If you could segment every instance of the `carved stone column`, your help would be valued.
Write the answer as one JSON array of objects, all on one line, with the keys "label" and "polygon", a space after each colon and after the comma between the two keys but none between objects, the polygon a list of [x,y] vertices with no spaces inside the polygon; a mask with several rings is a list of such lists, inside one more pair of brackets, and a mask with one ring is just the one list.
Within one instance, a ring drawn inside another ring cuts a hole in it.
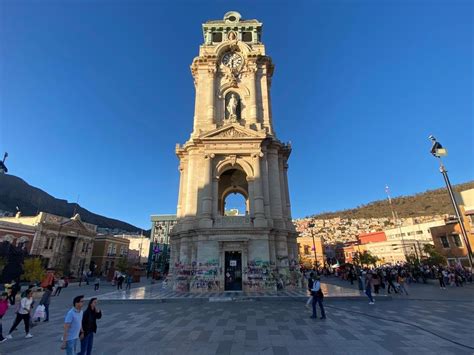
[{"label": "carved stone column", "polygon": [[186,170],[185,166],[187,162],[188,161],[181,160],[179,165],[180,179],[178,197],[177,213],[177,217],[181,219],[183,212],[182,210],[183,196],[185,192],[184,186],[185,182],[185,170]]},{"label": "carved stone column", "polygon": [[268,168],[270,195],[270,200],[272,212],[272,217],[275,219],[282,219],[282,204],[280,184],[279,167],[278,158],[278,154],[275,149],[267,151],[268,161]]},{"label": "carved stone column", "polygon": [[202,204],[201,209],[201,218],[199,222],[201,228],[212,228],[212,203],[213,199],[212,197],[213,193],[212,188],[212,159],[216,156],[213,154],[208,154],[204,156],[203,179],[202,196],[201,200]]},{"label": "carved stone column", "polygon": [[257,66],[253,65],[248,67],[250,81],[249,86],[250,95],[249,96],[249,111],[247,119],[247,124],[250,125],[257,123],[258,114],[257,107],[257,99],[256,80]]},{"label": "carved stone column", "polygon": [[186,190],[186,195],[185,200],[186,202],[185,207],[186,205],[185,217],[196,217],[197,209],[197,196],[195,174],[196,160],[197,156],[194,151],[190,151],[189,153],[187,173]]},{"label": "carved stone column", "polygon": [[208,70],[208,84],[207,91],[208,89],[207,104],[207,124],[214,124],[215,110],[214,95],[215,97],[215,78],[216,68],[214,67],[209,67]]},{"label": "carved stone column", "polygon": [[264,199],[262,185],[262,178],[260,166],[260,158],[263,157],[263,153],[260,152],[252,156],[254,164],[254,181],[253,185],[254,201],[254,215],[255,213],[254,226],[257,227],[266,227],[267,225],[265,218],[264,203]]}]

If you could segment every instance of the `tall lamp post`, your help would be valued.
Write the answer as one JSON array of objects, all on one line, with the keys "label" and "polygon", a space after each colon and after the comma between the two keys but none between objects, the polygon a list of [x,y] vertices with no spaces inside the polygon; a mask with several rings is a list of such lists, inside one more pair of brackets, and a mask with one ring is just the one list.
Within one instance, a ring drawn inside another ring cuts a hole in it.
[{"label": "tall lamp post", "polygon": [[314,264],[316,271],[317,269],[317,256],[315,242],[314,234],[312,228],[314,228],[314,223],[309,223],[308,226],[310,228],[310,232],[312,237],[313,244],[314,260]]},{"label": "tall lamp post", "polygon": [[451,184],[448,176],[447,171],[440,157],[447,155],[447,151],[436,139],[433,135],[430,135],[429,138],[432,142],[432,146],[430,152],[433,156],[439,159],[440,166],[439,170],[443,176],[448,192],[450,198],[455,211],[456,217],[460,226],[464,241],[466,245],[468,257],[469,265],[472,271],[473,260],[472,259],[472,250],[464,224],[459,208],[456,202]]}]

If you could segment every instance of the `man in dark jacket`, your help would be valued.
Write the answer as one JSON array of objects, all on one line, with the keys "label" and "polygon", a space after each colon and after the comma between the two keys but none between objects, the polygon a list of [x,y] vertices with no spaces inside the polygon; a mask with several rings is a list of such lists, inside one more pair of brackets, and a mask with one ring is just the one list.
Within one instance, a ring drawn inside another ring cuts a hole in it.
[{"label": "man in dark jacket", "polygon": [[82,327],[84,335],[81,341],[81,348],[80,355],[90,355],[92,351],[93,343],[93,337],[97,330],[97,325],[96,320],[101,318],[102,316],[101,310],[97,306],[97,298],[92,298],[89,302],[87,309],[83,315],[82,323]]},{"label": "man in dark jacket", "polygon": [[[49,320],[49,309],[50,301],[53,289],[51,285],[48,285],[45,290],[39,303],[39,305],[43,305],[45,308],[45,318],[44,322],[48,322]],[[39,317],[36,321],[40,321]]]}]

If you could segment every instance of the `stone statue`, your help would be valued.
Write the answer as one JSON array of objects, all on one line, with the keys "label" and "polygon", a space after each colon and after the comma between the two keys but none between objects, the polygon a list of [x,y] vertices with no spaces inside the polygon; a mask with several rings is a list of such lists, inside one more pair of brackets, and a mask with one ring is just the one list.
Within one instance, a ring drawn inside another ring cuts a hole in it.
[{"label": "stone statue", "polygon": [[229,119],[234,120],[238,119],[237,118],[237,108],[239,101],[239,100],[234,93],[232,93],[227,105],[226,108],[229,114]]}]

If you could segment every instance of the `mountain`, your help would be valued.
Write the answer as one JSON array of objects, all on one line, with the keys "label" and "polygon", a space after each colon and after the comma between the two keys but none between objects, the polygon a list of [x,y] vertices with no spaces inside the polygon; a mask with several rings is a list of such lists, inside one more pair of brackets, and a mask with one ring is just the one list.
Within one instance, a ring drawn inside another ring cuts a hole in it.
[{"label": "mountain", "polygon": [[[420,216],[437,215],[442,215],[447,214],[454,215],[453,207],[446,188],[440,188],[409,196],[403,196],[392,198],[392,202],[393,208],[400,218],[404,218]],[[386,199],[359,206],[357,208],[344,210],[335,212],[330,212],[313,215],[312,218],[319,219],[329,219],[338,217],[343,218],[370,218],[391,217],[392,213],[387,199]],[[453,189],[458,192],[474,188],[474,181],[464,183],[453,186]]]},{"label": "mountain", "polygon": [[66,200],[58,199],[39,189],[30,185],[20,178],[12,175],[0,174],[0,210],[16,212],[16,206],[18,206],[23,216],[35,215],[39,212],[46,212],[66,217],[72,217],[75,213],[79,213],[83,222],[91,223],[103,228],[117,229],[130,232],[140,232],[139,228],[125,222],[109,218],[93,213],[75,203],[70,203]]}]

